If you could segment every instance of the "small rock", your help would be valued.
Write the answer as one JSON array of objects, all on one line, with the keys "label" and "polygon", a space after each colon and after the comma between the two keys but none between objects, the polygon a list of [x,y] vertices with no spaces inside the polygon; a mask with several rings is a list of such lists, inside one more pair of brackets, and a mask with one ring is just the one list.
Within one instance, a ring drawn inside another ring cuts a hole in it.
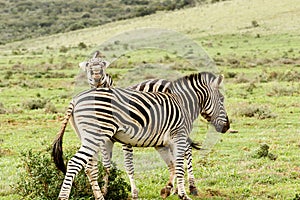
[{"label": "small rock", "polygon": [[229,133],[238,133],[239,131],[238,130],[230,129],[229,130],[228,129]]}]

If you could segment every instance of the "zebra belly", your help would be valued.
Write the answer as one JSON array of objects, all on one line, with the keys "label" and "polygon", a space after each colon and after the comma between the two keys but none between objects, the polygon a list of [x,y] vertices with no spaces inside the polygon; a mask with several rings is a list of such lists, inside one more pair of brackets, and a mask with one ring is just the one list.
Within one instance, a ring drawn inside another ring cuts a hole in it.
[{"label": "zebra belly", "polygon": [[136,133],[132,130],[130,129],[124,129],[119,131],[113,135],[113,139],[120,143],[130,145],[134,147],[152,147],[163,146],[167,146],[170,140],[169,134],[166,133],[162,134],[154,134],[150,132],[150,133],[146,131],[141,134],[142,133]]}]

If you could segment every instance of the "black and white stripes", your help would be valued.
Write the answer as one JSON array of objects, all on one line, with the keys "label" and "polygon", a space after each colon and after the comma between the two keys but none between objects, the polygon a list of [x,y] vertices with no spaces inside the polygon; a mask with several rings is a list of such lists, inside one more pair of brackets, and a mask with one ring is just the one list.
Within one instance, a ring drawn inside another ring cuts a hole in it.
[{"label": "black and white stripes", "polygon": [[[184,170],[183,165],[184,157],[188,144],[188,136],[191,131],[193,121],[201,114],[211,121],[218,131],[225,132],[229,127],[229,122],[223,104],[223,97],[218,88],[223,79],[221,76],[217,77],[210,73],[200,73],[183,77],[171,83],[169,87],[171,93],[158,93],[141,92],[128,89],[95,88],[80,94],[74,98],[73,122],[80,135],[82,145],[79,150],[69,162],[66,174],[59,197],[61,199],[67,199],[69,195],[72,183],[75,176],[83,167],[91,166],[90,162],[95,162],[98,152],[102,153],[102,161],[105,168],[109,171],[113,142],[114,140],[128,146],[149,147],[154,147],[160,151],[160,149],[165,149],[171,157],[175,157],[169,161],[175,166],[175,170],[178,186],[178,194],[181,199],[189,199],[184,188]],[[54,143],[53,154],[59,161],[62,152],[58,151],[61,147],[62,133]],[[93,184],[94,194],[96,199],[104,199],[96,184]]]}]

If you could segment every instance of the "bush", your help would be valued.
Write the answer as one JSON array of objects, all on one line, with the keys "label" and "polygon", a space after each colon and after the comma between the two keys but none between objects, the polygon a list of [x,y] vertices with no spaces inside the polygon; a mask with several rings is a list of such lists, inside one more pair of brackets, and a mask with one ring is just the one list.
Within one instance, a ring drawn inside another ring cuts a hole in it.
[{"label": "bush", "polygon": [[278,157],[278,156],[272,153],[270,153],[269,149],[270,147],[266,144],[262,144],[259,148],[254,151],[251,156],[253,158],[258,158],[256,159],[268,157],[271,160],[275,161]]},{"label": "bush", "polygon": [[78,45],[78,48],[81,49],[86,49],[87,47],[87,46],[84,42],[80,42]]},{"label": "bush", "polygon": [[42,98],[38,98],[38,99],[25,100],[27,101],[23,102],[23,107],[26,109],[33,110],[37,109],[41,109],[44,108],[48,101],[47,100]]},{"label": "bush", "polygon": [[5,74],[4,79],[10,79],[12,77],[13,73],[12,71],[7,71]]},{"label": "bush", "polygon": [[[53,162],[51,157],[50,152],[46,151],[35,152],[31,150],[21,153],[21,157],[22,165],[19,166],[20,170],[21,171],[25,170],[25,173],[20,173],[19,181],[17,183],[14,187],[15,191],[26,199],[46,199],[44,200],[56,199],[59,193],[61,184],[62,184],[64,177],[63,173],[57,170]],[[128,191],[130,191],[130,187],[128,183],[122,178],[123,172],[116,168],[115,164],[113,164],[111,170],[109,178],[110,184],[109,182],[108,192],[105,198],[108,199],[128,199]],[[70,199],[77,199],[88,198],[93,197],[93,193],[87,177],[84,172],[84,170],[80,170],[82,171],[77,175],[73,184],[72,190],[70,195]],[[100,187],[103,185],[102,177],[105,173],[102,165],[99,165],[99,180],[98,180]],[[72,157],[74,153],[70,153],[69,150],[66,154],[67,159]]]},{"label": "bush", "polygon": [[293,86],[285,86],[277,84],[275,84],[267,94],[269,96],[292,96],[300,94],[300,85],[296,86],[292,85]]},{"label": "bush", "polygon": [[253,117],[259,119],[275,118],[278,116],[272,112],[271,111],[268,106],[253,104],[242,103],[238,105],[237,105],[235,109],[234,108],[234,113],[236,116],[247,117]]},{"label": "bush", "polygon": [[64,53],[66,53],[69,49],[69,48],[65,46],[61,46],[59,50],[59,52]]},{"label": "bush", "polygon": [[72,23],[67,29],[68,31],[72,31],[85,28],[84,24],[80,22],[76,22],[78,23]]},{"label": "bush", "polygon": [[48,102],[47,104],[46,102],[45,108],[45,112],[48,113],[57,113],[57,109],[53,103],[52,102]]}]

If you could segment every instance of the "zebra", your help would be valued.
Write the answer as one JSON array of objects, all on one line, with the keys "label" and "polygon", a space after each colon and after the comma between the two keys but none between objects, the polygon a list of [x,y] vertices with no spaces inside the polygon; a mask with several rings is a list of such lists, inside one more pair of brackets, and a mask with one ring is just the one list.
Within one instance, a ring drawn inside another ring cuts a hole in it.
[{"label": "zebra", "polygon": [[[223,80],[223,76],[216,76],[211,73],[201,72],[201,73],[185,76],[173,82],[170,88],[171,93],[154,93],[135,91],[130,89],[110,88],[95,88],[88,91],[84,91],[73,99],[74,107],[72,117],[74,125],[80,135],[82,145],[75,155],[68,162],[67,172],[59,195],[59,199],[68,199],[73,180],[77,173],[84,167],[91,183],[94,193],[95,199],[104,199],[96,179],[97,175],[96,163],[99,150],[102,155],[102,162],[108,174],[110,167],[110,163],[114,141],[119,142],[125,145],[141,147],[155,147],[159,152],[164,151],[169,155],[170,163],[175,166],[173,172],[177,179],[178,195],[181,199],[190,199],[187,195],[184,188],[184,171],[183,167],[184,155],[186,151],[188,136],[191,131],[193,122],[200,114],[210,121],[218,132],[224,133],[229,129],[230,125],[224,106],[224,98],[219,90],[219,86]],[[62,160],[62,140],[63,134],[59,134],[53,145],[53,155],[56,159],[55,162]],[[172,186],[173,183],[169,181],[165,188]],[[63,163],[56,163],[57,166],[65,165]]]},{"label": "zebra", "polygon": [[[112,78],[109,74],[105,73],[105,69],[109,66],[109,62],[99,57],[101,52],[97,51],[96,51],[93,56],[90,60],[79,63],[79,67],[84,71],[86,72],[88,80],[88,82],[91,88],[109,88],[113,87],[113,82]],[[69,120],[71,121],[72,126],[75,130],[76,133],[78,133],[73,123],[73,122],[74,121],[69,119],[72,117],[72,113],[74,108],[74,104],[72,100],[69,104],[64,116],[62,123],[61,128],[58,134],[63,134],[65,130]],[[65,173],[67,169],[62,169],[62,172]],[[59,161],[54,161],[57,162],[61,162]]]},{"label": "zebra", "polygon": [[[173,82],[163,79],[150,79],[129,87],[127,88],[140,91],[149,92],[158,92],[171,93],[170,86]],[[195,184],[195,178],[193,173],[192,160],[192,148],[198,150],[202,149],[199,143],[193,141],[188,137],[187,141],[186,154],[185,154],[187,162],[188,179],[189,185],[190,194],[197,196],[198,192],[197,188]],[[166,198],[170,195],[173,188],[175,176],[175,171],[174,166],[170,158],[171,157],[170,152],[166,151],[162,149],[156,149],[168,167],[170,173],[169,184],[161,190],[161,194],[162,198]],[[132,147],[127,145],[123,145],[125,165],[127,173],[130,178],[131,187],[132,189],[133,199],[137,198],[138,194],[137,189],[134,183],[134,175],[133,156],[133,152]],[[174,192],[175,193],[177,192],[177,188]]]},{"label": "zebra", "polygon": [[[105,69],[109,66],[109,62],[99,58],[101,52],[96,51],[93,57],[88,61],[79,63],[80,68],[87,73],[88,81],[89,85],[93,88],[104,87],[112,87],[113,82],[109,74],[105,73]],[[160,79],[154,79],[152,80],[148,80],[130,87],[129,88],[141,91],[150,92],[170,92],[168,86],[172,83],[166,80]],[[188,170],[189,179],[189,183],[190,193],[197,196],[198,191],[196,187],[193,173],[192,162],[192,147],[198,150],[200,150],[199,144],[194,142],[189,138],[188,139],[189,143],[186,154]],[[125,161],[126,170],[130,177],[132,177],[131,183],[132,192],[133,196],[137,196],[137,190],[133,180],[134,170],[132,159],[132,147],[128,146],[123,146]],[[64,132],[67,125],[69,119],[73,110],[73,105],[71,101],[64,117],[61,129],[58,135],[62,132]],[[168,158],[164,151],[160,152],[158,151],[163,159],[164,159],[168,167],[170,172],[172,171],[171,165]],[[171,187],[167,189],[162,189],[161,194],[164,197],[170,195]],[[170,180],[174,179],[171,172],[170,174]],[[65,170],[62,171],[65,173]]]},{"label": "zebra", "polygon": [[107,88],[113,87],[113,81],[110,75],[105,73],[105,69],[108,67],[110,63],[100,57],[100,52],[98,51],[96,51],[91,59],[85,62],[81,62],[79,65],[79,66],[82,70],[86,72],[88,80],[88,82],[91,88],[96,88],[109,87]]},{"label": "zebra", "polygon": [[[109,74],[105,73],[105,69],[109,66],[109,62],[99,58],[100,52],[96,51],[91,59],[87,61],[79,63],[80,68],[87,73],[88,82],[91,88],[108,87],[113,87],[113,82]],[[172,82],[162,79],[150,79],[129,87],[128,88],[141,91],[148,92],[170,92],[169,87]],[[187,164],[189,184],[189,190],[192,195],[197,195],[198,191],[195,185],[195,179],[193,174],[192,161],[192,148],[199,150],[201,149],[198,143],[195,142],[188,138],[188,145],[186,153]],[[125,162],[125,166],[127,173],[130,178],[132,193],[134,198],[138,196],[138,192],[136,187],[134,183],[134,168],[132,159],[133,155],[133,151],[132,147],[127,145],[123,145],[124,158]],[[61,128],[58,135],[65,131],[65,129],[70,118],[71,118],[74,105],[72,100],[69,105],[63,120]],[[169,169],[170,173],[170,180],[174,180],[174,175],[171,163],[168,155],[163,151],[157,151],[159,153],[166,163]],[[163,188],[161,192],[161,197],[166,197],[170,195],[172,187]],[[63,173],[66,173],[66,169],[62,169]],[[103,191],[106,192],[106,188],[104,187]]]}]

